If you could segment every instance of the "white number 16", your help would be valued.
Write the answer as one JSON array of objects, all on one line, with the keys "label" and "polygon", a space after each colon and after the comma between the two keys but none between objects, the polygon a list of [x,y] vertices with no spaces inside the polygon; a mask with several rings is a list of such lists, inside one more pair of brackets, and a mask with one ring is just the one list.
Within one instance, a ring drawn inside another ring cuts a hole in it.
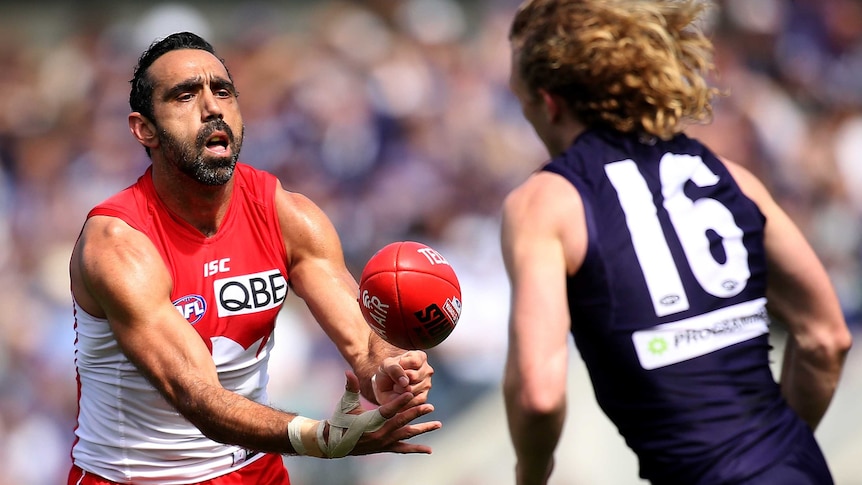
[{"label": "white number 16", "polygon": [[[730,210],[720,202],[711,198],[690,199],[683,191],[685,184],[690,181],[700,188],[715,185],[720,178],[710,170],[699,156],[673,154],[667,153],[660,162],[660,176],[663,203],[692,273],[699,284],[707,293],[720,298],[728,298],[739,294],[745,287],[750,274],[747,251],[742,241],[743,231],[738,227]],[[606,165],[605,171],[616,191],[625,215],[632,242],[657,316],[664,316],[689,309],[689,301],[680,277],[678,263],[674,261],[657,214],[657,209],[646,182],[633,160],[624,160]],[[710,250],[709,230],[719,236],[726,257],[724,262],[717,261]]]}]

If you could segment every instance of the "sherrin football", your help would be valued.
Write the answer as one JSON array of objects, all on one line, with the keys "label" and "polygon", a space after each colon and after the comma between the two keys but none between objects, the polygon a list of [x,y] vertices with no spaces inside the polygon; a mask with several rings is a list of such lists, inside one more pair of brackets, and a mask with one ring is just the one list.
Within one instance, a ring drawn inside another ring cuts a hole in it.
[{"label": "sherrin football", "polygon": [[425,244],[411,241],[401,241],[386,245],[369,259],[360,277],[358,302],[363,316],[372,329],[382,338],[392,344],[405,350],[428,349],[438,345],[449,336],[456,326],[461,313],[461,291],[458,279],[452,267],[440,253]]}]

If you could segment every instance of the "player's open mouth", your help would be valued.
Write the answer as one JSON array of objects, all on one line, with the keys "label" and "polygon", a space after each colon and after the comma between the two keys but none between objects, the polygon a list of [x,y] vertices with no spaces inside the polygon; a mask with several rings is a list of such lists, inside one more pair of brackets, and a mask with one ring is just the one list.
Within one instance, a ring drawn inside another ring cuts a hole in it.
[{"label": "player's open mouth", "polygon": [[229,141],[227,135],[223,133],[215,133],[206,140],[205,146],[208,151],[222,155],[226,153],[229,149]]}]

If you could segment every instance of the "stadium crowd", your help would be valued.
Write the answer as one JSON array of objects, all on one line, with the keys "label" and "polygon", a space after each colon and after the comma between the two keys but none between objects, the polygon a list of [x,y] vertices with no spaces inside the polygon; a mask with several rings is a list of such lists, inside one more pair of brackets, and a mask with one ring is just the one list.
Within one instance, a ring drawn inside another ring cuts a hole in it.
[{"label": "stadium crowd", "polygon": [[[452,337],[429,354],[437,373],[432,398],[443,421],[484,393],[497,392],[504,354],[508,290],[498,249],[498,211],[504,193],[545,160],[544,151],[508,88],[509,54],[506,36],[516,0],[370,0],[355,2],[329,0],[281,5],[275,2],[151,4],[142,2],[104,4],[73,3],[3,6],[0,20],[0,314],[0,484],[61,484],[67,471],[76,407],[73,322],[68,283],[68,255],[89,207],[134,181],[150,162],[127,130],[128,84],[137,56],[153,39],[178,30],[192,30],[213,41],[238,85],[247,132],[241,160],[279,175],[286,188],[309,195],[330,215],[341,235],[349,265],[357,276],[372,253],[391,241],[413,239],[433,245],[451,261],[463,284],[464,313]],[[717,85],[731,95],[717,100],[712,130],[692,126],[690,134],[760,174],[808,236],[830,270],[852,328],[859,329],[862,310],[862,5],[855,0],[723,0],[707,21],[716,43]],[[276,404],[311,415],[326,415],[339,394],[340,358],[295,298],[282,313],[270,395]]]}]

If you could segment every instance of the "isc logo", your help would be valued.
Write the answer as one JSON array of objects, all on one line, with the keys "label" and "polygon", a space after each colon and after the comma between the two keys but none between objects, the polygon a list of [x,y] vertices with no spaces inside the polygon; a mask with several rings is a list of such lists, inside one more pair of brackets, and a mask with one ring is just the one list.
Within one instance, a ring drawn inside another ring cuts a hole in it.
[{"label": "isc logo", "polygon": [[230,258],[224,258],[222,259],[210,261],[204,264],[203,269],[203,273],[204,277],[208,277],[215,274],[229,272],[230,270],[229,264],[230,262]]},{"label": "isc logo", "polygon": [[258,312],[279,306],[285,299],[287,292],[287,284],[285,278],[277,268],[269,271],[216,280],[214,282],[214,291],[217,304],[219,317],[252,313]]}]

